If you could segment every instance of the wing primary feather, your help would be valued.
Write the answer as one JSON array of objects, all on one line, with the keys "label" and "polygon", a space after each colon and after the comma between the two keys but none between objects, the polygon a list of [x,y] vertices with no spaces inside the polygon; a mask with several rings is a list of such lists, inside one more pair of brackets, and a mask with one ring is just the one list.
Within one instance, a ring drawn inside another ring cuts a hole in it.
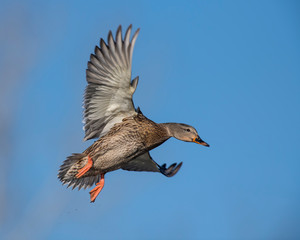
[{"label": "wing primary feather", "polygon": [[123,44],[122,35],[122,29],[121,25],[120,25],[117,30],[116,35],[116,39],[117,53],[119,54],[117,54],[122,62],[122,63],[126,63],[126,60],[123,55],[124,55],[122,51]]},{"label": "wing primary feather", "polygon": [[133,51],[135,43],[139,33],[140,29],[138,28],[136,32],[134,34],[131,41],[129,48],[128,47],[129,53],[129,57],[131,63]]},{"label": "wing primary feather", "polygon": [[164,164],[160,166],[157,163],[157,166],[162,174],[168,177],[172,177],[173,176],[178,172],[182,165],[182,163],[181,161],[178,165],[175,163],[174,163],[166,169],[166,164]]},{"label": "wing primary feather", "polygon": [[113,62],[113,63],[115,66],[121,63],[120,62],[120,61],[116,55],[115,42],[113,38],[112,32],[110,31],[108,36],[108,40],[107,40],[110,51],[110,57]]},{"label": "wing primary feather", "polygon": [[114,65],[112,61],[111,60],[108,47],[103,39],[101,37],[100,44],[101,50],[105,58],[104,58],[107,64],[107,67],[109,67],[109,69],[113,71],[113,67],[112,69],[111,65]]},{"label": "wing primary feather", "polygon": [[114,53],[115,49],[115,43],[113,38],[112,31],[109,31],[108,37],[107,41],[109,45],[109,47]]},{"label": "wing primary feather", "polygon": [[108,67],[107,68],[107,63],[103,54],[101,50],[97,45],[95,48],[95,55],[93,54],[91,54],[90,59],[93,63],[97,63],[97,66],[104,71],[109,72],[112,70]]},{"label": "wing primary feather", "polygon": [[116,64],[114,65],[117,66],[122,66],[123,62],[122,64],[122,60],[121,58],[118,54],[117,52],[118,52],[117,48],[116,47],[117,44],[115,40],[114,42],[113,36],[110,30],[110,42],[112,43],[109,43],[109,47],[111,44],[113,47],[110,52],[111,58],[113,58],[114,59]]},{"label": "wing primary feather", "polygon": [[131,23],[127,30],[125,34],[124,40],[123,51],[125,55],[127,66],[129,66],[130,62],[128,51],[128,49],[130,42],[130,36],[132,28],[132,24]]},{"label": "wing primary feather", "polygon": [[172,172],[173,173],[170,173],[169,177],[171,177],[175,175],[179,170],[181,167],[183,163],[181,162],[177,165],[178,166],[174,168]]},{"label": "wing primary feather", "polygon": [[[92,54],[90,55],[90,59],[89,63],[90,61],[94,66],[98,68],[99,71],[106,71],[106,69],[103,64],[101,66],[101,59],[98,58],[102,58],[97,56],[97,55]],[[100,52],[100,48],[98,53],[98,50],[95,49],[95,54],[97,51],[99,56],[99,53],[102,55],[101,50]]]}]

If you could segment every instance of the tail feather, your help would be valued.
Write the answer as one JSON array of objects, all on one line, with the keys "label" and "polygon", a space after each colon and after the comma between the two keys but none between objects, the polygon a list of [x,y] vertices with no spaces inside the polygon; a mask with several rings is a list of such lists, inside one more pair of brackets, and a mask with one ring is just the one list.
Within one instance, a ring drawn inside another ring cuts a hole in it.
[{"label": "tail feather", "polygon": [[77,187],[79,191],[82,187],[85,189],[88,187],[91,187],[94,183],[98,182],[100,178],[99,174],[92,176],[89,173],[87,176],[83,176],[79,178],[76,178],[76,174],[78,173],[78,170],[85,166],[86,162],[87,163],[88,159],[86,154],[78,154],[78,153],[70,156],[63,162],[58,173],[58,178],[63,184],[68,184],[67,188],[68,187],[72,187],[72,190]]}]

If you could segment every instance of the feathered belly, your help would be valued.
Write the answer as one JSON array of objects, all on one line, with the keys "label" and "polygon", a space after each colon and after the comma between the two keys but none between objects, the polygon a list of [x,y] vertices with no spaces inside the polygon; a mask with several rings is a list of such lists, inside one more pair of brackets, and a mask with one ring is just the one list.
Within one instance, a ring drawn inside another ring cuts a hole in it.
[{"label": "feathered belly", "polygon": [[111,136],[109,142],[104,140],[100,141],[99,142],[97,147],[93,149],[93,151],[89,154],[93,161],[93,167],[96,171],[103,172],[107,172],[116,170],[120,168],[129,161],[134,158],[144,153],[146,150],[143,144],[134,140],[129,138],[125,139]]}]

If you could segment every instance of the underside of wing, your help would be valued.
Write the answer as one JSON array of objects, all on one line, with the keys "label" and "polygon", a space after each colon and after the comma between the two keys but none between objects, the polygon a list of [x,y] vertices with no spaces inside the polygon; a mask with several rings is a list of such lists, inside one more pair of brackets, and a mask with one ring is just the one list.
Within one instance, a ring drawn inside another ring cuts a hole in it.
[{"label": "underside of wing", "polygon": [[172,177],[173,176],[178,172],[182,165],[182,161],[178,164],[174,163],[167,168],[166,169],[166,164],[161,165],[161,166],[156,163],[152,158],[149,153],[149,152],[146,153],[137,157],[130,161],[124,166],[122,168],[123,170],[132,171],[141,171],[156,172],[160,172],[164,175],[168,177]]},{"label": "underside of wing", "polygon": [[138,81],[138,77],[131,81],[131,69],[133,49],[139,32],[139,28],[134,34],[130,42],[130,38],[132,26],[130,25],[125,34],[124,39],[122,37],[122,30],[120,25],[118,29],[114,40],[111,30],[109,33],[108,38],[107,45],[102,38],[100,41],[100,47],[96,46],[94,54],[91,54],[86,73],[86,77],[88,84],[85,91],[84,100],[84,124],[85,136],[84,140],[100,137],[106,134],[115,123],[121,122],[123,118],[131,116],[135,114],[135,108],[132,100],[132,96],[137,86]]}]

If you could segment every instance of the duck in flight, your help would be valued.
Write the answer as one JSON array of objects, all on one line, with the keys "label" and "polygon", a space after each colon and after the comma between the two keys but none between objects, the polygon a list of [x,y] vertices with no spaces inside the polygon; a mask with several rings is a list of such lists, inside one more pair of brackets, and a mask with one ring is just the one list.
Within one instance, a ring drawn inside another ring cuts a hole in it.
[{"label": "duck in flight", "polygon": [[143,115],[139,108],[135,109],[132,97],[137,87],[139,78],[137,77],[131,80],[131,69],[133,49],[139,32],[139,28],[134,34],[130,41],[132,26],[130,25],[127,30],[123,40],[121,25],[118,29],[114,38],[111,31],[108,34],[107,45],[103,39],[100,40],[100,47],[96,46],[94,54],[91,54],[86,73],[87,85],[84,96],[84,124],[85,135],[84,140],[99,138],[93,144],[82,153],[71,155],[64,161],[60,168],[58,175],[59,180],[70,187],[80,189],[90,187],[96,184],[95,188],[90,191],[90,199],[93,203],[104,186],[104,176],[106,173],[120,169],[131,171],[139,171],[158,172],[168,177],[174,176],[182,166],[182,162],[178,164],[174,163],[167,168],[166,164],[160,165],[155,162],[150,156],[149,151],[155,148],[163,143],[171,137],[188,142],[194,142],[207,147],[210,146],[200,138],[195,128],[186,124],[176,123],[155,123]]}]

